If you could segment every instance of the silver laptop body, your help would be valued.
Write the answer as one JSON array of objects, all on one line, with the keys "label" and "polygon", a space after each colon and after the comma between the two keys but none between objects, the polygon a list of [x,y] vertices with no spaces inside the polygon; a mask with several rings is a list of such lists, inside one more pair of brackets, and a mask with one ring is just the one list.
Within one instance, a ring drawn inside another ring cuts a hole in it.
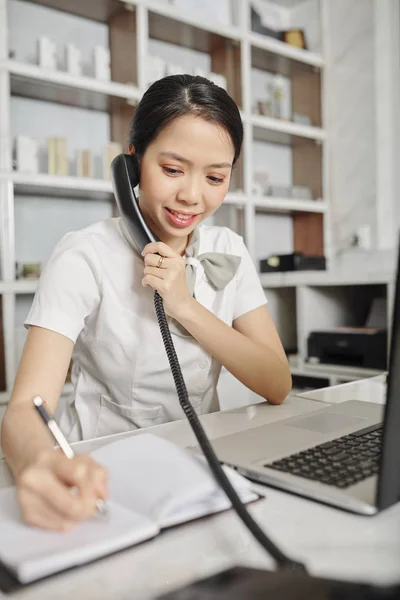
[{"label": "silver laptop body", "polygon": [[366,515],[371,515],[377,513],[377,476],[374,475],[345,489],[342,489],[271,468],[266,465],[300,452],[378,424],[383,420],[383,406],[364,401],[347,401],[334,405],[328,405],[309,414],[296,417],[219,438],[213,440],[213,447],[220,461],[233,467],[239,472],[253,480],[293,493],[350,511]]}]

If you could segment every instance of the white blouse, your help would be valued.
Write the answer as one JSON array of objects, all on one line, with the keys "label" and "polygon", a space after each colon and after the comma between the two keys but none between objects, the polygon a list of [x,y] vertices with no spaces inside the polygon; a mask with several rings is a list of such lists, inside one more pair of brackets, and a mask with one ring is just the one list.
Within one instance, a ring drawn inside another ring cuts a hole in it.
[{"label": "white blouse", "polygon": [[[153,301],[154,292],[151,288],[142,286],[144,264],[141,256],[134,250],[126,237],[120,218],[112,218],[94,224],[82,230],[66,234],[57,245],[43,270],[31,309],[24,326],[34,325],[50,329],[74,341],[72,377],[73,391],[61,416],[60,426],[70,441],[93,438],[185,418],[179,402],[159,329]],[[194,296],[200,303],[229,325],[238,317],[266,303],[266,298],[254,265],[241,237],[227,228],[203,225],[198,228],[199,240],[198,253],[219,252],[240,256],[241,260],[235,276],[222,290],[217,291],[208,280],[201,263],[195,257],[189,259],[195,268]],[[219,410],[216,388],[221,366],[201,345],[178,324],[169,318],[172,328],[172,336],[191,402],[198,414]]]}]

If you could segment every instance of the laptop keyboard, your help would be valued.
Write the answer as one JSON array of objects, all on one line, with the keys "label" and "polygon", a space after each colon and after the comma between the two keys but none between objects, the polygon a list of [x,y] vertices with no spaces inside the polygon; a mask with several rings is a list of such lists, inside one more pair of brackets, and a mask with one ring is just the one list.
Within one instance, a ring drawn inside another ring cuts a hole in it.
[{"label": "laptop keyboard", "polygon": [[382,443],[383,426],[379,424],[364,429],[292,455],[264,466],[340,488],[346,488],[371,476],[378,472]]}]

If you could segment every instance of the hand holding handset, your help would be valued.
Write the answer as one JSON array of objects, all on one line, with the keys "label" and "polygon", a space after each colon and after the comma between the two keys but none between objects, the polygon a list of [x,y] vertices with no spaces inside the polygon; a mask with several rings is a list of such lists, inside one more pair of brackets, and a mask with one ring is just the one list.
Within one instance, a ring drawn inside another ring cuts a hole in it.
[{"label": "hand holding handset", "polygon": [[149,228],[140,210],[134,189],[139,183],[140,174],[138,162],[135,156],[127,154],[119,154],[113,160],[110,166],[112,184],[117,205],[121,215],[132,239],[140,254],[149,242],[159,241]]},{"label": "hand holding handset", "polygon": [[[154,297],[154,303],[162,337],[168,358],[180,404],[191,426],[199,444],[209,464],[211,472],[231,502],[233,507],[239,516],[262,546],[274,557],[279,566],[304,571],[305,566],[288,557],[271,541],[249,514],[222,468],[193,407],[190,402],[187,390],[173,343],[166,317],[161,296],[156,290]],[[118,208],[137,250],[141,253],[147,244],[158,240],[151,231],[144,219],[139,207],[134,191],[139,182],[139,166],[136,158],[130,155],[120,154],[112,162],[110,166],[111,176],[114,192]]]}]

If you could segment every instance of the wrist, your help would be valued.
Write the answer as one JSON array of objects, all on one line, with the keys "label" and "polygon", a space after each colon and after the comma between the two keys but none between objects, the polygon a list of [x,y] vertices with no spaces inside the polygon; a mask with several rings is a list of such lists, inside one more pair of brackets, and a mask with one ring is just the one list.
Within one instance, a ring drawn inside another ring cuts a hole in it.
[{"label": "wrist", "polygon": [[195,307],[198,303],[191,295],[186,302],[179,305],[176,310],[170,315],[182,324],[184,324],[184,321],[190,318],[190,316],[195,312]]}]

